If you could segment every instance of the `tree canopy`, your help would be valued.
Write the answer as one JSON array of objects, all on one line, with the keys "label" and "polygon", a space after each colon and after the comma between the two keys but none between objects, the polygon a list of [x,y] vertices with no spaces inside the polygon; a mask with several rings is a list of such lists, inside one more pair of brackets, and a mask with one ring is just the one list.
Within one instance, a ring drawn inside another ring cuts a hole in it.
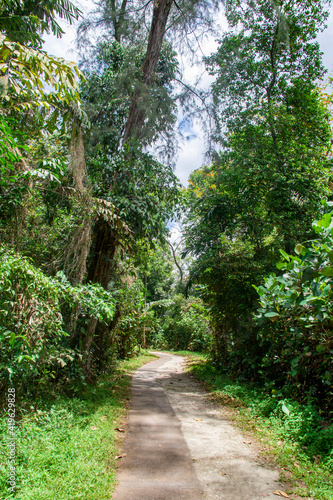
[{"label": "tree canopy", "polygon": [[[218,2],[205,0],[152,2],[100,0],[94,12],[81,21],[78,31],[81,66],[49,55],[41,46],[44,33],[63,35],[57,18],[73,22],[81,15],[79,9],[66,0],[52,0],[36,2],[7,0],[0,3],[0,269],[4,278],[0,283],[0,390],[15,382],[20,393],[37,399],[41,387],[55,384],[64,391],[80,390],[81,384],[92,384],[120,358],[130,357],[143,346],[208,350],[218,369],[271,386],[302,400],[318,392],[324,412],[331,411],[332,350],[330,333],[332,261],[331,235],[332,163],[331,99],[318,82],[325,74],[316,37],[328,19],[325,2],[305,0],[228,0],[224,7],[229,30],[219,34],[217,51],[202,60],[213,80],[204,105],[215,124],[209,139],[215,148],[206,164],[192,173],[187,188],[182,187],[173,170],[180,110],[207,118],[186,99],[190,86],[182,94],[179,54],[190,53],[207,32],[214,33]],[[170,240],[170,229],[176,221],[183,226],[178,244]],[[200,88],[191,93],[202,98]]]}]

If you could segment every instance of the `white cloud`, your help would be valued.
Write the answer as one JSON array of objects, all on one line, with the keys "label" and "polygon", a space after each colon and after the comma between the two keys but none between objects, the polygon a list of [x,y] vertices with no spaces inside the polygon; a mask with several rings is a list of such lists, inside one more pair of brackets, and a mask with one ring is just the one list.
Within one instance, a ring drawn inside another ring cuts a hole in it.
[{"label": "white cloud", "polygon": [[60,57],[72,61],[77,62],[77,54],[75,51],[75,47],[76,27],[72,26],[67,23],[60,22],[61,26],[65,32],[62,38],[58,38],[51,34],[43,36],[45,41],[43,49],[49,54],[56,57]]},{"label": "white cloud", "polygon": [[325,66],[329,71],[329,75],[333,76],[333,59],[332,55],[333,39],[333,8],[331,8],[330,16],[327,21],[327,28],[323,32],[319,34],[318,39],[321,49],[323,53],[323,62]]},{"label": "white cloud", "polygon": [[82,17],[71,25],[71,24],[63,20],[58,20],[58,24],[61,26],[65,33],[62,38],[58,38],[52,34],[42,36],[44,37],[45,43],[43,48],[51,55],[73,61],[78,63],[78,55],[75,50],[76,29],[81,20],[94,8],[94,2],[91,0],[71,0],[82,12]]},{"label": "white cloud", "polygon": [[197,131],[197,137],[185,143],[178,157],[175,173],[179,178],[182,184],[185,185],[187,184],[189,175],[192,171],[201,167],[204,159],[204,154],[205,148],[204,141],[202,137],[202,131]]},{"label": "white cloud", "polygon": [[[197,137],[185,142],[178,157],[175,174],[179,177],[183,185],[187,184],[189,174],[194,170],[201,167],[204,161],[205,146],[201,127],[196,123],[193,128]],[[67,23],[61,21],[61,25],[66,33],[60,40],[52,35],[45,36],[46,43],[44,47],[50,54],[77,62],[77,55],[75,52],[75,47],[76,25],[71,26]],[[333,71],[332,49],[333,45],[333,9],[327,22],[327,29],[319,35],[318,39],[322,50],[324,54],[323,58],[325,66],[329,69],[331,75]],[[202,73],[201,84],[201,88],[208,88],[213,79],[204,69],[202,65],[194,64],[190,64],[181,58],[180,63],[183,70],[185,81],[192,85],[197,79],[199,71]],[[200,45],[200,54],[208,55],[217,49],[217,43],[214,38],[210,38]],[[76,3],[85,14],[91,10],[95,4],[90,0],[81,1]],[[222,10],[219,16],[220,31],[222,35],[227,26]]]}]

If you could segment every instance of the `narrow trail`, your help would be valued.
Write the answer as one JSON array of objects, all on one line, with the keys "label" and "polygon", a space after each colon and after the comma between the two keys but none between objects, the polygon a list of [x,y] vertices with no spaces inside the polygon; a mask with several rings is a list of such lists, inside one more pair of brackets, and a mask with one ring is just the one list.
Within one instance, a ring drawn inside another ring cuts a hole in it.
[{"label": "narrow trail", "polygon": [[132,394],[127,433],[124,443],[124,451],[126,455],[121,462],[118,474],[119,483],[113,496],[113,500],[195,500],[199,499],[214,500],[272,500],[277,498],[272,492],[282,487],[278,483],[278,473],[258,464],[256,455],[249,445],[244,443],[244,437],[224,418],[222,409],[215,404],[207,400],[207,394],[191,376],[184,372],[184,357],[162,353],[153,353],[159,355],[159,359],[145,365],[135,372],[132,383]]}]

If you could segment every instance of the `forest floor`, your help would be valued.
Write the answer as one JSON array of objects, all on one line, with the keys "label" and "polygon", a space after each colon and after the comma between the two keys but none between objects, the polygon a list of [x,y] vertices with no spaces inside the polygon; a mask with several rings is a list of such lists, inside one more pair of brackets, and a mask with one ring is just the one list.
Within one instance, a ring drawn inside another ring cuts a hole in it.
[{"label": "forest floor", "polygon": [[207,393],[191,375],[185,372],[185,359],[181,356],[163,353],[154,353],[160,358],[141,367],[133,376],[131,406],[126,427],[123,455],[118,474],[119,483],[113,496],[114,500],[179,500],[214,499],[271,500],[286,496],[277,471],[261,462],[254,444],[231,424],[228,415],[221,406],[210,400]]}]

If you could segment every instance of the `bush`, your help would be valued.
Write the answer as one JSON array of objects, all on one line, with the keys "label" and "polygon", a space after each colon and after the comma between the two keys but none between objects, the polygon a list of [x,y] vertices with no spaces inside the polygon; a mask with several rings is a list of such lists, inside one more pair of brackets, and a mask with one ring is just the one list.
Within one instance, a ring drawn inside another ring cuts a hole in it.
[{"label": "bush", "polygon": [[144,300],[144,286],[141,280],[133,278],[127,277],[126,282],[121,285],[117,292],[117,305],[119,318],[115,327],[111,333],[112,339],[111,346],[111,350],[118,355],[119,359],[125,359],[131,357],[139,344],[143,344],[144,331],[145,327]]},{"label": "bush", "polygon": [[0,252],[0,274],[2,278],[0,282],[0,387],[3,391],[9,385],[14,385],[19,389],[28,390],[32,385],[44,383],[58,376],[59,370],[79,362],[81,355],[79,351],[70,348],[68,327],[65,327],[62,313],[62,309],[65,304],[71,309],[75,309],[76,318],[96,317],[101,321],[110,321],[114,313],[114,300],[110,293],[102,289],[99,285],[91,284],[74,287],[70,285],[64,274],[60,272],[55,278],[49,278],[27,259],[4,248]]},{"label": "bush", "polygon": [[200,299],[196,298],[191,298],[187,299],[182,295],[175,295],[173,298],[166,301],[159,301],[159,306],[163,302],[168,304],[160,321],[159,331],[157,333],[155,341],[157,347],[168,348],[177,350],[208,351],[211,345],[211,331],[209,325],[207,310]]},{"label": "bush", "polygon": [[255,287],[260,297],[260,306],[256,318],[258,329],[258,339],[262,352],[260,367],[262,375],[271,379],[281,386],[286,385],[291,395],[302,400],[306,398],[320,400],[322,407],[328,411],[333,409],[333,342],[332,338],[333,318],[333,223],[332,214],[326,213],[322,219],[313,223],[313,227],[319,238],[304,245],[296,244],[294,256],[281,251],[283,260],[276,265],[284,273],[279,276],[272,274],[266,278],[263,286]]}]

